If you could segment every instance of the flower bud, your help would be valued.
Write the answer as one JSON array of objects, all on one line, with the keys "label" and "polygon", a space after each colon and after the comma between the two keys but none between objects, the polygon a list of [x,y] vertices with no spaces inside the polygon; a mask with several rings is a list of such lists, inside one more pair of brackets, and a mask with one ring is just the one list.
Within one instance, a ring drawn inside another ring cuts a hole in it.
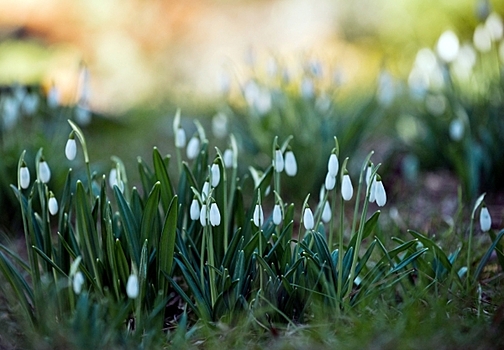
[{"label": "flower bud", "polygon": [[187,156],[189,159],[193,159],[197,156],[200,149],[200,141],[198,137],[197,136],[193,136],[190,140],[187,146],[186,152]]},{"label": "flower bud", "polygon": [[334,153],[333,152],[330,156],[328,163],[328,175],[329,173],[332,177],[336,177],[339,167],[339,162],[336,154]]},{"label": "flower bud", "polygon": [[326,201],[324,205],[324,206],[321,218],[324,223],[327,223],[331,220],[332,216],[332,211],[330,205],[328,201]]},{"label": "flower bud", "polygon": [[275,225],[279,225],[282,221],[282,212],[281,208],[279,204],[275,204],[273,211],[273,222]]},{"label": "flower bud", "polygon": [[19,175],[20,187],[23,189],[25,189],[29,187],[30,181],[30,174],[29,170],[24,162],[25,161],[23,161],[19,171]]},{"label": "flower bud", "polygon": [[68,160],[72,160],[75,159],[77,150],[76,148],[76,144],[75,135],[73,131],[70,134],[65,147],[65,153],[66,157]]},{"label": "flower bud", "polygon": [[314,226],[314,219],[313,214],[310,208],[308,207],[304,208],[303,219],[304,226],[306,230],[312,230]]},{"label": "flower bud", "polygon": [[328,171],[325,181],[325,186],[326,190],[330,191],[331,190],[335,187],[336,179],[336,177],[331,175]]},{"label": "flower bud", "polygon": [[214,201],[211,205],[210,210],[210,223],[212,226],[216,226],[220,225],[221,221],[221,217],[219,209],[216,203]]},{"label": "flower bud", "polygon": [[274,167],[276,172],[282,172],[284,168],[284,160],[282,152],[279,148],[275,152]]},{"label": "flower bud", "polygon": [[135,274],[131,274],[128,279],[126,287],[126,293],[128,297],[128,298],[133,299],[137,298],[139,294],[139,283],[138,278]]},{"label": "flower bud", "polygon": [[199,219],[200,215],[200,208],[198,200],[195,197],[192,201],[190,208],[190,219],[194,221]]},{"label": "flower bud", "polygon": [[345,201],[349,201],[352,198],[353,194],[353,188],[350,177],[348,173],[345,173],[342,180],[341,191],[342,197]]},{"label": "flower bud", "polygon": [[483,232],[487,232],[491,227],[491,217],[488,209],[485,204],[483,204],[480,211],[480,227]]},{"label": "flower bud", "polygon": [[297,173],[297,164],[296,159],[293,152],[290,150],[288,150],[285,155],[285,171],[288,176],[295,176]]},{"label": "flower bud", "polygon": [[212,187],[217,187],[220,181],[220,169],[218,164],[217,163],[213,163],[211,167],[211,175]]},{"label": "flower bud", "polygon": [[50,179],[51,175],[51,172],[49,167],[46,161],[42,159],[41,159],[39,163],[39,173],[40,181],[42,181],[44,183],[48,183]]},{"label": "flower bud", "polygon": [[178,127],[175,136],[175,146],[178,148],[182,148],[186,146],[186,135],[184,130],[182,127]]},{"label": "flower bud", "polygon": [[263,210],[261,205],[257,204],[256,204],[253,215],[253,221],[256,227],[261,228],[264,222],[264,215]]},{"label": "flower bud", "polygon": [[57,214],[58,210],[58,203],[52,191],[50,191],[49,196],[48,205],[49,213],[54,216],[55,215]]}]

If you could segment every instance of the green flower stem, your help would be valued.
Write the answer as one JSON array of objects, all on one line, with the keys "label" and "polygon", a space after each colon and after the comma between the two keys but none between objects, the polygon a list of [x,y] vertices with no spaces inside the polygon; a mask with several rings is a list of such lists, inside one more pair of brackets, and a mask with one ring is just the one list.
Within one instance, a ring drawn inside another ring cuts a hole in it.
[{"label": "green flower stem", "polygon": [[91,202],[91,204],[93,200],[92,187],[92,180],[90,168],[90,164],[88,152],[85,138],[83,133],[79,126],[74,123],[73,121],[69,120],[68,121],[68,122],[74,131],[78,138],[81,144],[83,150],[84,158],[86,166],[86,172],[88,180],[88,190]]},{"label": "green flower stem", "polygon": [[208,226],[207,224],[204,228],[203,226],[203,232],[201,248],[200,255],[200,280],[201,288],[204,289],[205,287],[204,269],[205,265],[205,259],[206,243],[206,239],[208,232]]},{"label": "green flower stem", "polygon": [[[344,231],[344,201],[343,197],[340,197],[340,230],[339,234],[338,255],[338,270],[337,293],[337,303],[341,303],[342,301],[341,297],[342,293],[343,283],[343,267],[342,269],[343,261],[343,257],[344,245],[343,241]],[[338,312],[340,309],[338,306]],[[334,198],[336,197],[334,194]]]},{"label": "green flower stem", "polygon": [[467,256],[467,260],[466,264],[467,268],[466,275],[466,288],[467,292],[469,292],[471,287],[470,275],[471,265],[471,259],[472,245],[474,225],[475,214],[477,210],[481,205],[483,202],[486,193],[484,193],[478,197],[475,202],[475,204],[472,211],[471,216],[469,231],[468,245]]},{"label": "green flower stem", "polygon": [[217,297],[216,281],[215,272],[214,268],[215,268],[214,256],[213,237],[213,229],[207,225],[209,227],[208,234],[209,232],[208,253],[208,264],[209,278],[211,298],[211,303],[213,309],[214,308]]}]

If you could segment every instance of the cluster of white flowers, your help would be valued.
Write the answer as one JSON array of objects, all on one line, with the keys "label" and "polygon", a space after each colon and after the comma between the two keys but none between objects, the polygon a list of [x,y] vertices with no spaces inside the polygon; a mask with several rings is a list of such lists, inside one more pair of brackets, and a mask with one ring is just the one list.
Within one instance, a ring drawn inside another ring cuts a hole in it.
[{"label": "cluster of white flowers", "polygon": [[293,152],[289,147],[286,151],[284,156],[281,149],[277,148],[274,153],[273,166],[276,172],[280,173],[285,170],[285,173],[289,176],[294,177],[297,173],[297,162]]}]

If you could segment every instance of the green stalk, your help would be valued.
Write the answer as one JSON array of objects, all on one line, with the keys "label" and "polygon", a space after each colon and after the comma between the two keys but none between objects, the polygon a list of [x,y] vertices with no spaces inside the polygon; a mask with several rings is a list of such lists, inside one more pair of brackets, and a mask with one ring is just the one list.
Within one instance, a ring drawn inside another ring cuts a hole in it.
[{"label": "green stalk", "polygon": [[210,226],[209,231],[208,254],[208,258],[209,262],[208,263],[210,288],[211,296],[211,301],[212,309],[215,305],[217,295],[216,282],[215,273],[214,266],[215,268],[214,258],[213,235],[213,230]]},{"label": "green stalk", "polygon": [[[340,231],[339,235],[338,254],[338,270],[337,293],[337,303],[341,303],[342,301],[341,297],[342,293],[343,283],[343,251],[344,251],[343,247],[343,243],[344,227],[343,223],[344,217],[344,200],[341,196],[340,207]],[[340,309],[338,306],[338,312]]]},{"label": "green stalk", "polygon": [[470,225],[469,232],[468,245],[467,260],[466,264],[467,268],[466,275],[466,288],[467,292],[469,292],[471,287],[470,276],[471,264],[471,260],[472,242],[473,238],[474,220],[476,211],[480,206],[482,203],[486,194],[487,193],[484,193],[478,197],[473,208],[471,215]]},{"label": "green stalk", "polygon": [[90,168],[90,164],[88,152],[85,138],[83,133],[79,126],[69,119],[68,122],[74,131],[78,138],[80,142],[83,149],[84,158],[86,167],[86,172],[88,180],[88,191],[90,198],[92,204],[93,199],[92,188],[92,180]]}]

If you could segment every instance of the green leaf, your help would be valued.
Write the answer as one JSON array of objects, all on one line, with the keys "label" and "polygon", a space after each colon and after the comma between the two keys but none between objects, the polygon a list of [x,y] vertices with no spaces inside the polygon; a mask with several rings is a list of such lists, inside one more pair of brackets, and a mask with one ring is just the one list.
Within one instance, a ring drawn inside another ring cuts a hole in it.
[{"label": "green leaf", "polygon": [[167,294],[167,286],[164,279],[162,277],[161,273],[165,273],[168,277],[171,273],[174,259],[174,254],[177,231],[178,197],[174,196],[168,209],[164,222],[159,243],[159,251],[158,258],[159,262],[158,273],[159,274],[158,278],[160,285],[160,289],[164,291],[165,295]]},{"label": "green leaf", "polygon": [[161,198],[163,205],[163,207],[166,211],[173,197],[173,189],[171,181],[168,174],[167,167],[164,161],[157,148],[153,147],[153,153],[154,175],[157,181],[159,181],[161,185]]},{"label": "green leaf", "polygon": [[474,274],[473,278],[473,282],[477,281],[483,269],[487,263],[493,251],[496,247],[504,235],[504,229],[498,233],[498,234],[496,238],[483,257],[478,266]]},{"label": "green leaf", "polygon": [[[375,228],[378,221],[378,219],[380,215],[380,211],[377,211],[365,222],[363,230],[362,237],[363,240],[369,236],[373,231]],[[355,233],[352,238],[348,246],[351,247],[355,247],[356,242],[357,238],[357,233]]]},{"label": "green leaf", "polygon": [[149,240],[154,246],[154,249],[157,249],[157,244],[159,240],[160,226],[159,218],[159,214],[160,186],[160,182],[156,182],[153,187],[147,199],[143,213],[141,221],[140,230],[141,234],[140,236],[141,241]]},{"label": "green leaf", "polygon": [[140,260],[139,225],[137,221],[123,195],[118,186],[114,186],[114,193],[119,207],[119,211],[124,226],[124,230],[126,234],[126,239],[129,250],[129,254],[137,266],[138,266]]}]

